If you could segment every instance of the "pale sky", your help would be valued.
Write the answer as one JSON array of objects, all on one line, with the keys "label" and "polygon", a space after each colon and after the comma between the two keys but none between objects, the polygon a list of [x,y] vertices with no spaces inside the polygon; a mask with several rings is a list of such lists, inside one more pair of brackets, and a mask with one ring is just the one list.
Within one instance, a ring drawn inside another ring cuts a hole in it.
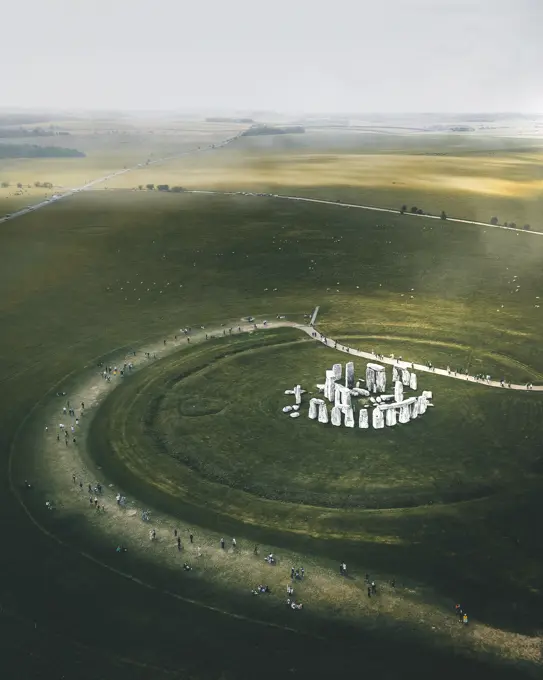
[{"label": "pale sky", "polygon": [[290,112],[475,112],[512,111],[543,112],[543,0],[272,0],[264,3],[255,0],[96,0],[28,0],[3,3],[0,60],[3,66],[0,107],[144,109],[272,110]]}]

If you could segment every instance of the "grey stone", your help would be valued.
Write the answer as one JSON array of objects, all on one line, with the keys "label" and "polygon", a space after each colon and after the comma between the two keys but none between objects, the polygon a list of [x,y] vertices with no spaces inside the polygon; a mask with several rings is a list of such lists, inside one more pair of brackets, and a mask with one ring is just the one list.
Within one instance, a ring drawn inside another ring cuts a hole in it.
[{"label": "grey stone", "polygon": [[359,413],[359,428],[364,429],[368,429],[369,425],[369,423],[368,410],[364,409],[361,409]]},{"label": "grey stone", "polygon": [[417,376],[416,374],[412,372],[410,375],[410,381],[409,385],[412,390],[417,390]]},{"label": "grey stone", "polygon": [[345,386],[350,389],[350,388],[354,387],[355,378],[354,365],[353,361],[346,364],[345,377]]},{"label": "grey stone", "polygon": [[318,416],[318,409],[317,404],[315,399],[311,399],[309,405],[309,410],[308,417],[313,420],[317,418]]},{"label": "grey stone", "polygon": [[384,429],[384,416],[383,411],[379,408],[374,408],[372,414],[372,423],[374,429]]},{"label": "grey stone", "polygon": [[339,363],[335,364],[334,364],[332,369],[334,373],[334,376],[336,380],[341,380],[342,374],[342,365]]},{"label": "grey stone", "polygon": [[329,420],[328,412],[326,403],[321,403],[320,405],[319,403],[319,408],[318,419],[319,423],[328,424]]},{"label": "grey stone", "polygon": [[385,411],[385,415],[386,425],[389,426],[395,426],[397,422],[397,412],[395,408],[390,408]]},{"label": "grey stone", "polygon": [[410,382],[410,372],[406,369],[402,369],[401,374],[402,378],[402,382],[404,386],[409,386]]},{"label": "grey stone", "polygon": [[394,397],[396,402],[401,402],[403,399],[403,383],[399,381],[395,381],[394,392]]},{"label": "grey stone", "polygon": [[334,406],[331,411],[331,422],[333,426],[341,426],[341,410],[338,406]]},{"label": "grey stone", "polygon": [[300,416],[301,414],[298,412],[293,412],[289,414],[291,418],[296,418]]},{"label": "grey stone", "polygon": [[354,414],[353,409],[351,406],[347,406],[344,411],[345,419],[345,427],[354,428],[355,424]]}]

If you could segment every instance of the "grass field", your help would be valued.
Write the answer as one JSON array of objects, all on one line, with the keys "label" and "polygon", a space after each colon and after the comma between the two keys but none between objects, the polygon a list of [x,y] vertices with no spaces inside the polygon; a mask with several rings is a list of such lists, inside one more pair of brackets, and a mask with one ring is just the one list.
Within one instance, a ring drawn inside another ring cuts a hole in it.
[{"label": "grass field", "polygon": [[403,204],[420,207],[427,212],[438,214],[444,209],[450,216],[486,222],[496,215],[500,222],[514,222],[521,227],[528,222],[535,229],[541,228],[543,181],[541,166],[543,150],[541,141],[425,134],[397,135],[374,135],[335,131],[268,138],[256,137],[239,139],[236,145],[208,159],[188,158],[159,169],[143,169],[135,176],[117,178],[110,186],[127,188],[151,182],[199,188],[272,192],[342,200],[398,209]]},{"label": "grass field", "polygon": [[[159,478],[173,496],[210,508],[232,508],[229,514],[250,522],[257,514],[265,524],[268,513],[275,528],[284,527],[285,511],[281,503],[271,512],[269,502],[254,510],[255,496],[275,501],[330,507],[399,507],[484,496],[532,478],[539,459],[543,401],[523,393],[517,395],[429,375],[421,375],[421,389],[433,390],[438,407],[410,426],[381,431],[340,430],[319,426],[307,419],[307,402],[302,410],[304,417],[295,423],[280,411],[288,400],[283,393],[293,380],[308,390],[308,398],[319,394],[314,384],[323,380],[325,368],[336,360],[335,351],[300,340],[295,331],[277,331],[276,343],[260,348],[247,340],[232,340],[207,353],[199,351],[188,361],[183,354],[147,370],[115,393],[103,419],[109,425],[95,448],[104,467],[115,456],[149,483]],[[357,375],[365,376],[365,363],[356,361]],[[267,343],[272,343],[276,334],[264,336]],[[291,528],[295,511],[288,509]],[[518,429],[522,430],[524,438],[518,442]],[[314,514],[312,508],[299,514]]]},{"label": "grass field", "polygon": [[[179,327],[217,324],[252,314],[300,318],[320,304],[319,329],[333,337],[348,337],[352,345],[482,372],[519,381],[542,379],[543,367],[540,350],[543,242],[530,235],[375,214],[247,197],[208,197],[107,191],[77,196],[2,226],[0,234],[0,324],[9,331],[0,335],[1,414],[0,445],[4,462],[13,444],[15,483],[31,476],[36,488],[26,499],[35,517],[75,550],[57,544],[32,525],[12,496],[3,465],[0,521],[8,548],[0,553],[2,624],[11,662],[39,677],[49,665],[81,677],[99,677],[107,666],[119,677],[284,677],[293,667],[300,676],[321,677],[359,667],[361,649],[366,672],[397,677],[402,668],[415,668],[420,677],[471,675],[493,678],[525,676],[530,664],[500,668],[455,654],[462,644],[451,643],[450,653],[401,627],[379,629],[379,614],[363,629],[341,621],[340,607],[304,612],[300,633],[255,625],[259,603],[239,595],[229,571],[210,563],[208,580],[179,580],[179,567],[147,558],[148,543],[128,552],[121,570],[185,596],[201,598],[227,611],[246,612],[248,620],[232,618],[144,588],[80,556],[79,550],[119,569],[112,547],[119,538],[117,526],[97,526],[73,512],[44,515],[45,463],[36,443],[43,434],[43,422],[23,421],[48,391],[71,387],[68,375],[118,347],[169,336]],[[285,331],[261,341],[272,346],[246,351],[229,360],[217,359],[209,377],[210,352],[229,353],[230,338],[154,364],[159,373],[142,371],[109,399],[120,406],[140,379],[148,383],[151,397],[165,393],[160,381],[185,360],[203,370],[185,381],[192,394],[172,388],[164,398],[170,409],[159,413],[163,438],[193,437],[193,455],[202,463],[197,437],[210,436],[207,480],[200,468],[201,504],[180,498],[184,469],[176,457],[159,455],[175,467],[175,495],[132,475],[100,447],[107,473],[137,498],[183,522],[301,555],[309,567],[333,569],[342,558],[356,571],[394,576],[428,605],[444,607],[458,599],[468,603],[472,619],[495,634],[540,634],[542,574],[539,395],[514,395],[428,376],[421,377],[421,387],[435,390],[436,404],[413,429],[391,434],[402,442],[387,441],[380,459],[365,460],[376,487],[381,479],[390,497],[416,489],[421,507],[381,510],[336,507],[342,483],[356,493],[358,480],[345,459],[329,458],[329,475],[304,481],[310,458],[288,457],[297,440],[279,450],[285,424],[304,432],[322,462],[329,432],[318,449],[315,423],[279,421],[268,442],[230,441],[233,450],[243,443],[253,466],[247,478],[251,493],[235,488],[240,469],[222,445],[228,430],[215,430],[183,415],[188,393],[204,413],[226,399],[232,379],[239,383],[240,409],[250,401],[248,374],[260,375],[267,388],[260,395],[251,437],[274,423],[277,394],[299,379],[318,382],[333,352],[298,340]],[[286,476],[285,494],[319,494],[322,506],[268,501],[269,487]],[[486,499],[451,503],[450,480],[465,488],[493,491]],[[458,188],[450,189],[451,201],[487,211],[482,194],[467,198]],[[107,441],[110,423],[100,410],[88,443]],[[337,197],[336,185],[319,172],[312,191]],[[149,402],[142,398],[124,417],[135,433],[137,413],[148,414]],[[217,496],[203,495],[219,473],[224,479]],[[209,182],[228,155],[209,161]],[[270,621],[284,626],[284,612],[271,613]],[[232,182],[239,186],[243,178],[231,167]],[[350,589],[340,598],[348,608]],[[529,205],[521,196],[511,206]],[[256,474],[260,459],[269,467]],[[357,448],[346,444],[352,461]],[[327,508],[323,497],[336,494]],[[262,342],[255,336],[238,342]],[[62,470],[71,485],[71,469]],[[189,435],[178,430],[185,421]],[[162,472],[157,464],[147,474]]]}]

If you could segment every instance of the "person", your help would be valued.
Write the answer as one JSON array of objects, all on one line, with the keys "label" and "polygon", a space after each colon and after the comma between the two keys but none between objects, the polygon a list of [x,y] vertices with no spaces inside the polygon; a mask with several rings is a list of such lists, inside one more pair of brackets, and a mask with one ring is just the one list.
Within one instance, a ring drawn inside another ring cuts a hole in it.
[{"label": "person", "polygon": [[237,546],[237,543],[235,538],[232,538],[232,547],[234,550]]},{"label": "person", "polygon": [[189,532],[189,538],[191,545],[193,542],[193,533],[191,532]]},{"label": "person", "polygon": [[225,543],[224,538],[221,538],[220,541],[220,546],[222,550],[223,548],[223,551],[225,547]]},{"label": "person", "polygon": [[468,617],[467,613],[464,613],[463,616],[463,620],[462,618],[463,625],[468,625]]},{"label": "person", "polygon": [[186,571],[190,571],[192,568],[186,563],[183,564],[183,569]]},{"label": "person", "polygon": [[255,545],[254,547],[253,554],[257,556],[258,554],[258,545]]},{"label": "person", "polygon": [[287,595],[292,596],[294,594],[294,590],[293,587],[289,584],[287,584]]}]

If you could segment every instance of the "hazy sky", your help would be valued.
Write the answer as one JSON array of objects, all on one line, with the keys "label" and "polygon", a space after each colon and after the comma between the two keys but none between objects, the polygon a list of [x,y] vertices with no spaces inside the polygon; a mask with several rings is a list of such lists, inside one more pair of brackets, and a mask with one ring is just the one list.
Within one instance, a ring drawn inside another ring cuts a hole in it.
[{"label": "hazy sky", "polygon": [[183,109],[201,108],[230,110],[271,109],[290,112],[379,111],[528,111],[543,112],[543,0],[274,0],[266,3],[255,0],[91,0],[26,0],[3,4],[0,60],[3,65],[0,107]]}]

